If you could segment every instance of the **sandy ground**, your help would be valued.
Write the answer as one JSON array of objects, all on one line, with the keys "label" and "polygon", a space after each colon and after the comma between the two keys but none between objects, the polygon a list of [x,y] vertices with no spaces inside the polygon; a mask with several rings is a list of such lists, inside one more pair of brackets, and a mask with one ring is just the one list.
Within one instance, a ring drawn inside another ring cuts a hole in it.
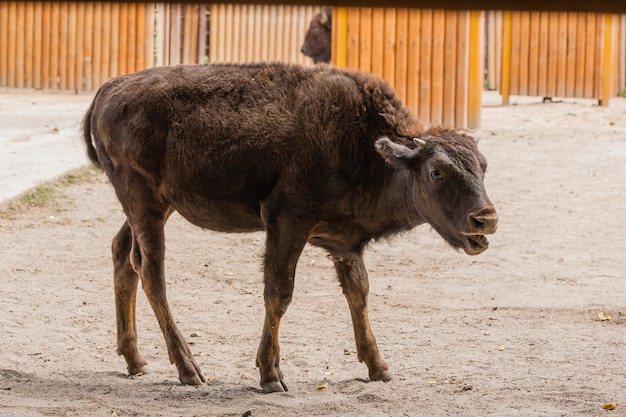
[{"label": "sandy ground", "polygon": [[[51,185],[55,195],[45,207],[30,207],[16,200],[2,203],[0,219],[0,416],[489,416],[626,416],[626,154],[626,100],[616,99],[605,109],[585,101],[484,108],[480,147],[490,163],[486,184],[501,219],[488,251],[474,258],[451,250],[432,229],[424,225],[387,243],[377,243],[366,252],[371,284],[370,313],[381,351],[396,378],[388,383],[366,381],[367,369],[357,361],[347,304],[335,279],[333,267],[322,251],[307,246],[299,264],[295,296],[281,327],[282,366],[290,392],[270,395],[260,394],[254,360],[261,330],[263,310],[260,264],[263,234],[225,235],[199,230],[174,215],[167,226],[167,266],[168,294],[173,312],[209,382],[201,387],[180,386],[154,316],[141,293],[138,302],[139,345],[153,372],[139,377],[126,376],[124,359],[116,355],[110,240],[125,219],[103,174],[86,168]],[[617,403],[613,410],[602,409],[606,403]]]},{"label": "sandy ground", "polygon": [[58,92],[54,93],[30,90],[10,89],[0,89],[0,201],[13,198],[24,191],[56,176],[60,173],[76,168],[89,162],[83,147],[78,146],[77,135],[82,116],[90,103],[93,93],[70,94]]}]

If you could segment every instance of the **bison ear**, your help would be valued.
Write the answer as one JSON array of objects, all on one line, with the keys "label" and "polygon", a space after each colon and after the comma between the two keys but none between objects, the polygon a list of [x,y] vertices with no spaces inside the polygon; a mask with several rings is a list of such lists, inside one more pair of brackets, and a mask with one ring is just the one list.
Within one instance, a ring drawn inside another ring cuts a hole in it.
[{"label": "bison ear", "polygon": [[387,163],[396,168],[407,168],[411,160],[413,160],[419,153],[420,148],[414,149],[410,148],[401,144],[396,143],[385,137],[380,137],[375,143],[376,149],[380,155],[384,158]]}]

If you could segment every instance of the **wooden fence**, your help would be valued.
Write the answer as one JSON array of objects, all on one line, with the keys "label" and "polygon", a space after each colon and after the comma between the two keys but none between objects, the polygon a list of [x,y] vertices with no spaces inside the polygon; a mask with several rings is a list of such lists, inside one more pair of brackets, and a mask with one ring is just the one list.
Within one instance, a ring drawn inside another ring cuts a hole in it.
[{"label": "wooden fence", "polygon": [[[372,72],[388,80],[411,110],[425,123],[464,128],[479,127],[485,52],[489,87],[501,89],[506,103],[510,94],[597,98],[604,104],[626,86],[626,16],[582,13],[530,12],[482,12],[378,8],[356,8],[336,7],[333,12],[333,62],[337,65]],[[220,4],[216,5],[152,3],[8,1],[0,1],[0,86],[43,89],[94,90],[110,77],[153,66],[185,63],[275,61],[311,64],[311,60],[298,51],[310,21],[321,7]],[[485,32],[488,40],[485,51]]]},{"label": "wooden fence", "polygon": [[15,1],[0,1],[0,86],[73,90],[93,90],[108,78],[116,75],[135,71],[152,65],[152,27],[146,24],[151,18],[152,10],[148,4],[136,3],[71,2]]},{"label": "wooden fence", "polygon": [[321,11],[321,7],[305,6],[217,4],[211,6],[210,62],[233,62],[240,63],[264,61],[277,61],[302,64],[312,64],[312,59],[303,55],[300,50],[306,32],[313,16]]},{"label": "wooden fence", "polygon": [[482,82],[483,12],[378,8],[338,8],[333,19],[333,60],[335,64],[374,73],[389,81],[406,104],[423,123],[463,128],[478,128],[480,121]]},{"label": "wooden fence", "polygon": [[608,104],[608,99],[617,95],[626,85],[626,18],[622,15],[584,13],[532,12],[490,12],[487,19],[488,47],[488,87],[500,89],[505,105],[511,95],[588,98],[598,99],[604,105]]}]

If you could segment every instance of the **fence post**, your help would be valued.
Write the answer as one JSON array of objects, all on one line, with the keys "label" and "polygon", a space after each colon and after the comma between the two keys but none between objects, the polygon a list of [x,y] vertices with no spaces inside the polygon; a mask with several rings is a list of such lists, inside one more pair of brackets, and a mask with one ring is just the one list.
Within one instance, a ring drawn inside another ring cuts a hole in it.
[{"label": "fence post", "polygon": [[338,67],[347,67],[347,52],[348,30],[348,11],[347,7],[337,7],[336,9],[335,16],[333,16],[333,25],[332,36],[335,37],[335,43],[336,47],[332,59],[333,63]]},{"label": "fence post", "polygon": [[511,54],[512,28],[512,11],[505,11],[503,17],[502,49],[501,80],[501,85],[502,105],[509,105],[510,91]]},{"label": "fence post", "polygon": [[483,35],[483,23],[484,11],[470,11],[470,50],[469,54],[468,91],[468,103],[469,107],[468,116],[468,123],[470,128],[476,129],[480,128],[483,85]]},{"label": "fence post", "polygon": [[603,53],[602,74],[602,93],[599,102],[600,106],[608,106],[609,100],[614,95],[614,47],[613,43],[614,37],[613,14],[605,14],[604,25]]}]

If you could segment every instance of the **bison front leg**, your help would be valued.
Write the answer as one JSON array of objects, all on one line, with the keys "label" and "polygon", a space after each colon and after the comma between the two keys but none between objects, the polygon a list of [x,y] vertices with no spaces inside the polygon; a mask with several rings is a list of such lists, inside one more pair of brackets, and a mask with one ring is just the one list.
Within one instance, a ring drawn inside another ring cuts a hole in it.
[{"label": "bison front leg", "polygon": [[130,260],[130,256],[132,245],[132,233],[129,225],[126,221],[112,241],[112,253],[114,268],[114,286],[116,310],[117,336],[117,353],[124,356],[129,374],[133,375],[147,372],[146,362],[139,353],[137,345],[136,310],[136,298],[139,276],[132,267]]},{"label": "bison front leg", "polygon": [[170,361],[176,365],[179,375],[179,379],[182,384],[199,385],[206,380],[202,374],[184,338],[178,328],[171,312],[166,295],[166,286],[164,272],[165,243],[164,230],[165,221],[167,217],[167,210],[162,213],[146,213],[141,216],[129,220],[133,233],[133,245],[130,258],[134,268],[139,272],[144,291],[154,312],[166,342]]},{"label": "bison front leg", "polygon": [[262,335],[257,355],[256,363],[260,371],[260,385],[265,393],[288,391],[280,366],[279,328],[281,319],[290,304],[294,288],[294,280],[297,261],[305,244],[308,233],[296,225],[288,226],[286,222],[277,222],[267,225],[267,238],[264,265],[264,279],[265,283],[264,296],[266,312]]},{"label": "bison front leg", "polygon": [[368,315],[367,302],[369,287],[368,278],[361,251],[352,253],[339,255],[331,255],[345,296],[348,302],[352,319],[357,351],[359,361],[364,362],[368,368],[370,380],[377,380],[388,381],[392,379],[391,375],[388,371],[388,366],[380,356],[375,336],[372,331]]}]

